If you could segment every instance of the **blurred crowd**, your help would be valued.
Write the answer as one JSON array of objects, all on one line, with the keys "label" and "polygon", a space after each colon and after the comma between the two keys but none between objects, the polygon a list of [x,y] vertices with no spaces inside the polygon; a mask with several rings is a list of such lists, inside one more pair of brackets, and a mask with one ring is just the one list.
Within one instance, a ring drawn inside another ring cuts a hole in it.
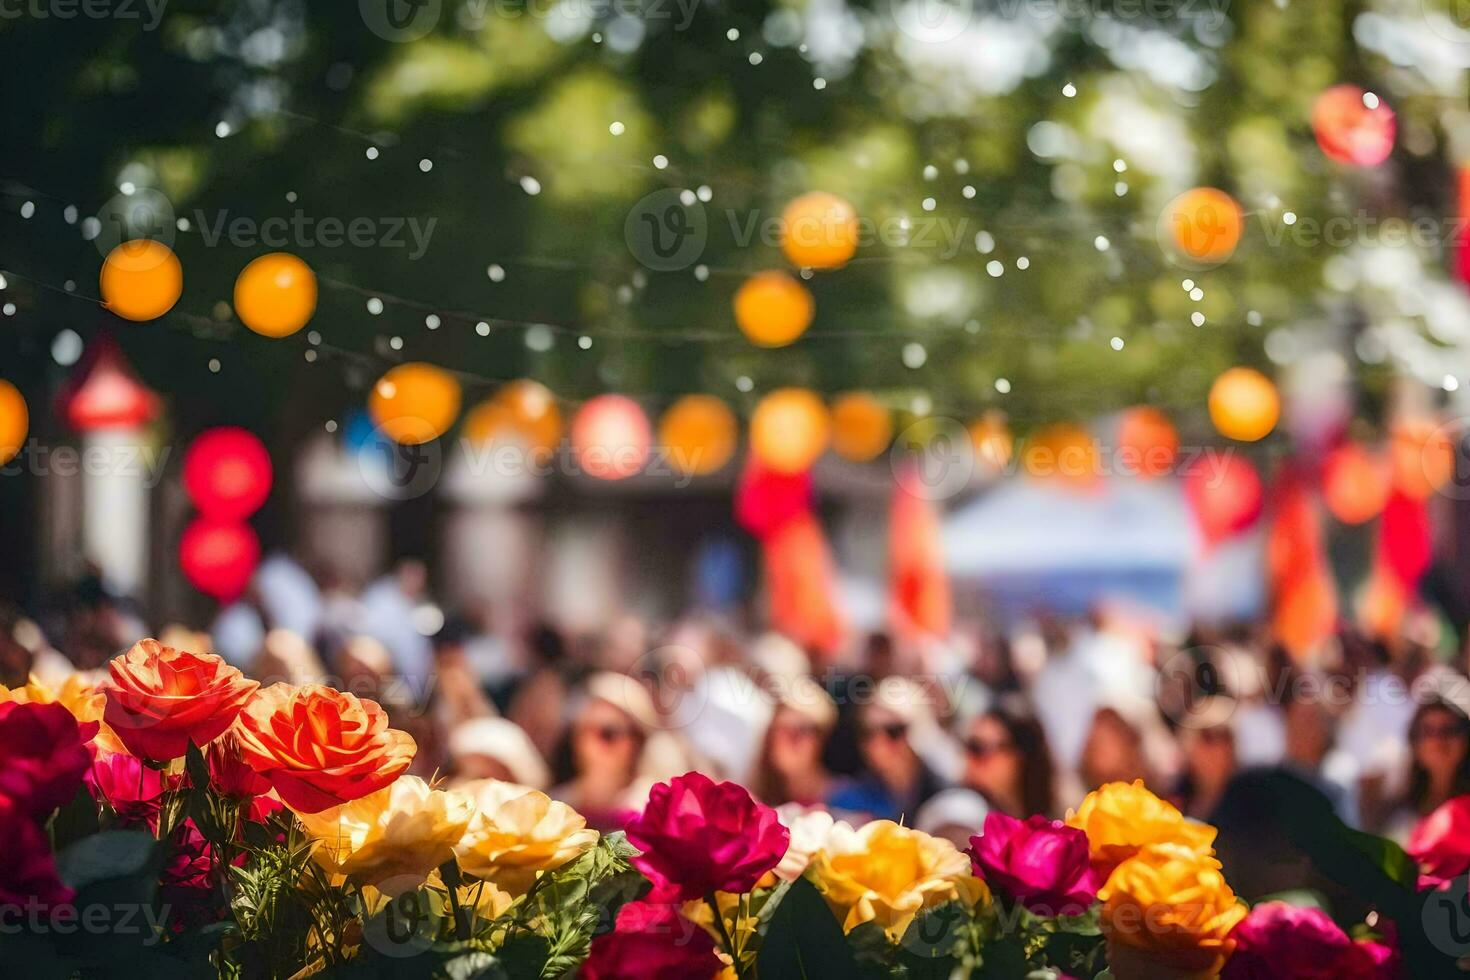
[{"label": "blurred crowd", "polygon": [[144,620],[94,582],[84,582],[42,610],[0,606],[0,684],[55,683],[73,671],[95,671],[137,639],[154,632],[168,645],[216,652],[264,683],[324,683],[380,702],[419,745],[414,773],[453,782],[491,777],[540,788],[574,806],[600,829],[615,828],[639,810],[653,783],[692,769],[741,783],[769,805],[826,809],[853,822],[889,817],[965,844],[989,810],[1060,817],[1088,791],[1110,781],[1141,779],[1187,814],[1222,826],[1222,847],[1232,826],[1251,834],[1250,786],[1255,774],[1288,772],[1319,790],[1347,825],[1403,840],[1421,818],[1452,797],[1470,793],[1470,682],[1453,636],[1428,611],[1410,617],[1391,639],[1372,639],[1346,628],[1312,656],[1292,658],[1258,623],[1175,636],[1143,618],[1105,609],[1072,621],[1039,614],[998,628],[973,627],[949,638],[899,641],[884,632],[856,636],[840,655],[822,658],[751,622],[701,612],[661,625],[628,616],[595,633],[571,633],[550,622],[494,623],[483,608],[446,613],[430,598],[424,565],[410,560],[356,593],[318,580],[286,557],[266,560],[249,595],[221,611],[207,633]]}]

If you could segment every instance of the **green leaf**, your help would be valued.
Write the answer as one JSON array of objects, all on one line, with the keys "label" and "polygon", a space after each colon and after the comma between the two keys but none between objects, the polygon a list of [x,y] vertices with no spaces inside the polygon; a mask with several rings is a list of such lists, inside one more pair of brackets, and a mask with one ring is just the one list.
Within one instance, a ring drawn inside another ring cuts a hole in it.
[{"label": "green leaf", "polygon": [[1419,871],[1416,864],[1398,844],[1386,838],[1345,827],[1341,830],[1348,842],[1354,849],[1365,855],[1391,880],[1412,890],[1416,889]]},{"label": "green leaf", "polygon": [[803,878],[794,882],[769,920],[757,959],[758,974],[764,980],[849,980],[858,973],[858,964],[838,922],[824,899],[810,881]]}]

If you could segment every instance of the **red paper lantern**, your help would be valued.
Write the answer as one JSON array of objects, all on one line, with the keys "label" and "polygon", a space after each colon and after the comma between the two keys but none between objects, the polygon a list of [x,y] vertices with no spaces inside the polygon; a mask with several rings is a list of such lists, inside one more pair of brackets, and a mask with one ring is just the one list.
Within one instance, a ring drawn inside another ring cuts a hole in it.
[{"label": "red paper lantern", "polygon": [[196,438],[185,455],[183,466],[183,483],[188,496],[201,514],[222,521],[238,521],[250,516],[264,504],[272,487],[272,466],[266,447],[255,435],[238,427],[221,427],[206,431]]},{"label": "red paper lantern", "polygon": [[1241,456],[1232,453],[1221,458],[1221,465],[1194,465],[1187,470],[1184,482],[1185,494],[1194,512],[1207,546],[1211,546],[1250,527],[1260,515],[1263,504],[1263,491],[1261,479],[1255,467]]},{"label": "red paper lantern", "polygon": [[1324,154],[1337,162],[1366,167],[1375,166],[1387,159],[1393,148],[1396,132],[1396,119],[1393,110],[1373,95],[1354,85],[1344,84],[1331,87],[1318,96],[1312,110],[1312,126],[1319,146]]},{"label": "red paper lantern", "polygon": [[631,399],[621,395],[607,394],[592,399],[581,407],[572,420],[571,441],[578,460],[584,472],[597,479],[617,480],[636,475],[646,463],[652,438],[650,424],[641,407]]},{"label": "red paper lantern", "polygon": [[244,593],[260,559],[260,543],[253,529],[242,523],[200,516],[185,529],[179,544],[179,563],[184,576],[198,590],[222,602],[232,601]]},{"label": "red paper lantern", "polygon": [[783,474],[764,467],[753,457],[748,460],[739,480],[735,494],[735,516],[738,523],[755,538],[765,539],[796,517],[807,512],[812,507],[813,485],[809,469],[793,474]]}]

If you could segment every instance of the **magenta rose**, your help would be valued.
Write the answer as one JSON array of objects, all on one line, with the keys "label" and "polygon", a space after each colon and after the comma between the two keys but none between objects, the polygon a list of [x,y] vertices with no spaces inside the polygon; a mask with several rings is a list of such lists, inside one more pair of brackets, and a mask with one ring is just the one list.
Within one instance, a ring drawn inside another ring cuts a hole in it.
[{"label": "magenta rose", "polygon": [[714,943],[708,932],[666,905],[635,902],[624,905],[618,915],[614,931],[596,937],[580,974],[581,980],[709,980],[721,971],[723,964],[715,954]]},{"label": "magenta rose", "polygon": [[976,875],[983,878],[993,890],[1032,910],[1046,915],[1081,914],[1094,902],[1099,884],[1090,862],[1088,838],[1084,832],[1043,816],[1033,816],[1023,821],[992,810],[986,817],[982,834],[971,838],[970,854]]},{"label": "magenta rose", "polygon": [[1255,906],[1230,935],[1237,947],[1221,973],[1221,980],[1360,980],[1391,975],[1391,951],[1379,944],[1356,943],[1324,912],[1318,909],[1296,907],[1280,902],[1270,902]]},{"label": "magenta rose", "polygon": [[0,791],[14,800],[35,817],[42,818],[71,801],[82,787],[94,760],[88,742],[99,730],[97,721],[79,725],[74,716],[59,703],[0,703]]},{"label": "magenta rose", "polygon": [[1470,870],[1470,796],[1460,796],[1451,799],[1423,818],[1414,829],[1404,849],[1420,866],[1419,889],[1439,888]]},{"label": "magenta rose", "polygon": [[12,908],[46,908],[71,902],[75,893],[60,880],[47,836],[24,806],[8,797],[0,795],[0,840],[4,841],[5,860],[0,861],[0,918],[7,918],[4,910]]},{"label": "magenta rose", "polygon": [[145,826],[154,830],[160,813],[165,786],[163,775],[160,771],[147,766],[138,758],[127,753],[99,751],[87,777],[94,799],[107,804],[117,815],[119,825],[123,827]]},{"label": "magenta rose", "polygon": [[630,860],[655,884],[652,896],[659,901],[684,901],[701,899],[715,891],[741,893],[750,891],[760,878],[779,863],[789,844],[789,831],[779,820],[775,810],[756,802],[744,788],[729,782],[715,783],[702,774],[691,772],[653,787],[646,808],[626,826],[627,840],[643,853]]}]

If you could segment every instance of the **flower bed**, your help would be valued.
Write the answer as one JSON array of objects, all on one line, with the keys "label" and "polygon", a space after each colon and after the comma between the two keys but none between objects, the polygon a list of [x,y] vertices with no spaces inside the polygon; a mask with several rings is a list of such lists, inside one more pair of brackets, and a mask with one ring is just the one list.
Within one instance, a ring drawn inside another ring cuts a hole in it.
[{"label": "flower bed", "polygon": [[0,951],[15,976],[305,977],[376,976],[640,978],[759,977],[1237,978],[1426,976],[1432,957],[1412,916],[1426,907],[1404,852],[1364,835],[1340,836],[1399,925],[1404,957],[1379,934],[1348,935],[1325,912],[1269,901],[1249,910],[1234,894],[1214,853],[1215,828],[1192,822],[1138,783],[1104,785],[1061,821],[990,815],[967,849],[886,820],[854,828],[816,810],[783,820],[740,787],[691,773],[658,785],[625,834],[598,835],[573,809],[536,791],[489,780],[446,791],[406,773],[416,746],[374,703],[323,687],[258,686],[221,660],[144,642],[110,664],[110,678],[95,691],[75,679],[55,690],[36,683],[0,696],[0,834],[8,844],[0,872]]}]

